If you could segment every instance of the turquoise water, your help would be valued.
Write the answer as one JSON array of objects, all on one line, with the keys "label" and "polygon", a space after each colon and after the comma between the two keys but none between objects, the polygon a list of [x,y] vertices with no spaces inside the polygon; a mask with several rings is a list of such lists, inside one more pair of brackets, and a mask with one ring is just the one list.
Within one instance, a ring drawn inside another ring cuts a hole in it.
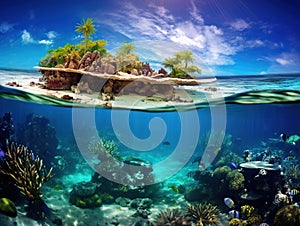
[{"label": "turquoise water", "polygon": [[[209,98],[177,111],[170,107],[150,110],[112,109],[81,105],[19,91],[0,86],[0,117],[4,116],[6,112],[11,112],[14,126],[11,141],[24,144],[43,160],[47,168],[53,167],[54,177],[42,186],[43,199],[52,211],[52,215],[41,220],[57,226],[52,219],[60,219],[64,225],[97,225],[109,224],[130,225],[139,222],[144,225],[155,222],[159,212],[171,208],[179,208],[184,211],[188,203],[201,203],[205,201],[211,202],[221,210],[219,225],[228,225],[230,220],[228,212],[234,208],[239,212],[244,204],[252,205],[261,216],[259,223],[265,222],[272,226],[276,210],[280,207],[272,204],[278,189],[288,193],[284,185],[289,178],[286,168],[291,165],[298,167],[299,151],[300,143],[290,144],[279,136],[284,133],[288,136],[300,135],[300,76],[296,75],[274,75],[239,77],[218,77],[218,82],[197,87],[187,87],[192,95],[204,95],[200,92],[209,87],[215,87],[224,98],[213,98],[213,92]],[[215,179],[211,173],[219,167],[225,166],[229,167],[232,161],[239,168],[234,170],[241,171],[239,164],[246,161],[243,157],[245,149],[253,152],[253,160],[268,160],[259,158],[259,154],[268,151],[269,155],[280,158],[277,163],[283,166],[282,171],[285,175],[278,185],[267,190],[258,190],[262,193],[272,194],[267,197],[268,204],[261,205],[260,200],[256,203],[239,198],[248,186],[233,190],[226,185],[220,192],[215,189],[228,178]],[[74,188],[81,182],[98,183],[97,194],[107,193],[113,197],[111,202],[105,201],[103,196],[101,206],[82,206],[69,198],[74,196]],[[26,209],[24,206],[27,202],[21,194],[21,201],[9,192],[5,194],[14,201],[18,207],[19,213],[15,221],[25,222]],[[150,198],[152,206],[138,209],[129,203],[120,204],[118,197],[134,200],[138,198]],[[40,76],[34,72],[11,71],[2,70],[1,75],[4,82],[5,75],[8,81],[10,76]],[[237,204],[232,208],[228,208],[222,200],[227,197],[232,199]],[[300,184],[295,177],[293,183],[288,183],[289,189],[300,190]],[[103,146],[96,150],[91,147],[101,140]],[[192,195],[192,191],[196,186],[203,191]],[[299,200],[296,194],[291,204],[296,204]],[[3,218],[3,222],[14,222]],[[70,216],[65,218],[66,210]],[[98,174],[103,178],[95,179]],[[248,220],[244,216],[239,219]],[[185,187],[178,191],[179,186]],[[267,215],[268,209],[272,214]],[[210,179],[204,176],[210,175]]]}]

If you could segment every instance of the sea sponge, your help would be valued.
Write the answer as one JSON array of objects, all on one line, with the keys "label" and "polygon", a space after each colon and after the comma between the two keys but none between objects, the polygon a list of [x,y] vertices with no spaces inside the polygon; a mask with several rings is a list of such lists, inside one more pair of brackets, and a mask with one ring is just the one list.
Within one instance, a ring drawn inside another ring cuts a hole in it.
[{"label": "sea sponge", "polygon": [[275,216],[274,222],[275,224],[275,226],[288,226],[286,225],[293,226],[299,226],[300,224],[300,210],[297,206],[291,205],[287,205],[278,210]]},{"label": "sea sponge", "polygon": [[233,170],[227,174],[226,179],[228,182],[228,188],[231,190],[238,190],[244,188],[244,183],[245,179],[243,175],[243,174],[236,170]]}]

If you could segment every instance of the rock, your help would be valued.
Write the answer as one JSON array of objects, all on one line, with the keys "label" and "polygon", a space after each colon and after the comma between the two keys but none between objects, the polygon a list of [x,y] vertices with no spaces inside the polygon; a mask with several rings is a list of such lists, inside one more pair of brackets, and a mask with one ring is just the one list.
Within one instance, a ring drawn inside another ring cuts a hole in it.
[{"label": "rock", "polygon": [[163,68],[161,68],[158,70],[158,74],[163,74],[165,76],[169,73]]},{"label": "rock", "polygon": [[202,191],[205,190],[200,186],[196,186],[192,188],[187,191],[184,195],[184,197],[187,201],[192,202],[198,201],[205,200],[205,198],[208,198],[208,195]]},{"label": "rock", "polygon": [[10,217],[15,217],[17,216],[17,212],[14,202],[7,198],[1,198],[0,201],[0,212]]},{"label": "rock", "polygon": [[122,197],[118,197],[117,199],[116,197],[115,203],[116,203],[123,207],[127,207],[131,201],[129,198]]},{"label": "rock", "polygon": [[70,194],[70,200],[69,198],[70,203],[77,206],[77,207],[84,208],[93,208],[98,207],[102,205],[102,201],[101,197],[97,193],[97,189],[102,185],[97,183],[89,182],[81,182],[75,185],[74,185],[73,189]]},{"label": "rock", "polygon": [[76,195],[80,197],[87,197],[93,195],[96,191],[96,190],[99,186],[98,184],[90,182],[81,182],[79,183],[74,185],[73,190],[75,195]]},{"label": "rock", "polygon": [[131,72],[132,75],[134,75],[138,76],[139,74],[138,70],[134,68]]}]

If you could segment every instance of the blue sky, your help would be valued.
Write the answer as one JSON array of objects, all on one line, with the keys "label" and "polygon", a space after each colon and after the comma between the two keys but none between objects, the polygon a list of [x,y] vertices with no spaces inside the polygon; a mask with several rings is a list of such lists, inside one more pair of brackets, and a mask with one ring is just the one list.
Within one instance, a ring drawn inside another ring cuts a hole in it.
[{"label": "blue sky", "polygon": [[264,74],[269,73],[281,73],[300,72],[300,1],[296,0],[158,0],[131,0],[125,1],[115,0],[63,1],[12,0],[1,3],[0,14],[0,68],[32,69],[45,54],[50,49],[62,46],[67,42],[72,43],[78,43],[83,39],[75,31],[75,26],[84,18],[90,17],[94,19],[97,31],[92,39],[103,39],[108,40],[107,49],[112,52],[126,40],[134,42],[137,48],[137,53],[142,60],[150,62],[156,69],[161,67],[161,62],[166,58],[172,56],[174,52],[188,49],[193,50],[196,63],[202,70],[204,75]]}]

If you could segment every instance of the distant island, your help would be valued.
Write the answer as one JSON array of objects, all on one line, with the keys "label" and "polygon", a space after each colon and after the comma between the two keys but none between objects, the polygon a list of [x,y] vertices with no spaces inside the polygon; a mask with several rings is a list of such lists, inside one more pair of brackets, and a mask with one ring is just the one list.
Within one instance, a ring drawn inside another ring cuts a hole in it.
[{"label": "distant island", "polygon": [[[77,25],[75,31],[81,34],[83,38],[82,42],[77,44],[71,44],[67,43],[64,47],[49,50],[46,55],[39,62],[39,66],[37,67],[44,76],[39,80],[43,82],[43,88],[49,90],[71,90],[74,94],[84,93],[91,94],[94,92],[100,92],[103,101],[112,101],[116,96],[128,94],[134,94],[149,97],[158,97],[166,101],[180,100],[180,97],[175,96],[174,86],[183,85],[196,85],[216,81],[213,79],[200,79],[194,76],[195,73],[201,74],[201,69],[191,63],[195,61],[191,50],[176,52],[173,57],[166,58],[162,63],[164,67],[156,71],[152,69],[149,63],[141,61],[135,52],[136,48],[133,42],[124,42],[117,50],[115,55],[111,54],[105,47],[108,42],[105,40],[92,40],[91,37],[96,31],[93,19],[87,18]],[[72,97],[63,97],[66,99],[72,99]],[[168,73],[166,68],[171,70]]]}]

